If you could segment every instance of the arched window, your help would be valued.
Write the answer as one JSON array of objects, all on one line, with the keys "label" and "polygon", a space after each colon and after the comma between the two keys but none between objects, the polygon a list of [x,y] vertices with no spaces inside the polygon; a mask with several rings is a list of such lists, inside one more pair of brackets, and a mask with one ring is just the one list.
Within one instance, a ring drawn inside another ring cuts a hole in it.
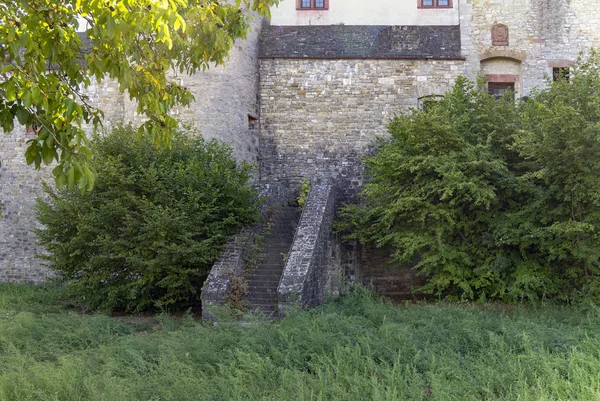
[{"label": "arched window", "polygon": [[427,95],[429,96],[425,96],[418,98],[418,108],[421,110],[425,111],[430,107],[443,98],[443,96],[441,95]]}]

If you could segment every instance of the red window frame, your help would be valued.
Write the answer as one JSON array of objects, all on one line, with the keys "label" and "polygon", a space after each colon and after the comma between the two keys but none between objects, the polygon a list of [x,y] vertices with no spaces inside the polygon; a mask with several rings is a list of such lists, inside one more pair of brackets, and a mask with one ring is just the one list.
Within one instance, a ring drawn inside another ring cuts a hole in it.
[{"label": "red window frame", "polygon": [[297,0],[297,10],[308,10],[312,11],[319,10],[328,10],[329,6],[329,0],[323,0],[324,7],[316,7],[316,0],[310,0],[310,7],[302,7],[302,0]]},{"label": "red window frame", "polygon": [[452,0],[448,0],[448,5],[439,5],[439,0],[432,0],[433,5],[429,6],[430,5],[423,5],[423,0],[417,0],[419,9],[444,9],[453,8],[453,4]]}]

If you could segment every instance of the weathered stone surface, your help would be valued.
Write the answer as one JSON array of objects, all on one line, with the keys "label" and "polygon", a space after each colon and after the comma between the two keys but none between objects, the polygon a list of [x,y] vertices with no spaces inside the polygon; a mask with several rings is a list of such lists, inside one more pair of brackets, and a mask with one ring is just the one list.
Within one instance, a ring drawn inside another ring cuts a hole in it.
[{"label": "weathered stone surface", "polygon": [[458,26],[389,26],[367,25],[313,25],[309,26],[268,26],[264,28],[261,37],[260,58],[326,58],[331,59],[364,58],[376,59],[381,58],[402,59],[425,58],[448,59],[461,59],[460,30]]},{"label": "weathered stone surface", "polygon": [[28,145],[26,141],[30,139],[23,128],[19,127],[9,134],[0,133],[0,157],[2,165],[0,169],[0,205],[2,217],[0,221],[0,282],[19,282],[40,283],[52,276],[52,272],[43,266],[40,260],[36,259],[35,255],[40,253],[44,250],[38,246],[36,237],[32,230],[38,226],[34,212],[35,198],[41,194],[41,182],[50,178],[50,172],[48,168],[37,171],[25,164],[24,153]]},{"label": "weathered stone surface", "polygon": [[342,250],[344,257],[341,261],[346,277],[352,277],[352,282],[356,282],[372,288],[378,294],[396,301],[404,300],[421,299],[426,296],[417,290],[427,282],[425,276],[417,274],[417,271],[413,270],[415,263],[399,264],[391,263],[390,255],[393,251],[389,248],[376,248],[358,244],[354,241],[349,243],[342,243]]},{"label": "weathered stone surface", "polygon": [[464,73],[464,63],[459,60],[365,60],[261,59],[260,63],[261,79],[260,95],[261,101],[261,180],[268,182],[298,182],[303,178],[308,178],[315,182],[333,182],[340,189],[340,198],[347,198],[357,190],[363,179],[361,157],[373,147],[376,137],[387,135],[387,125],[394,114],[405,112],[411,107],[417,107],[419,98],[432,95],[442,95],[458,76]]},{"label": "weathered stone surface", "polygon": [[[507,57],[522,61],[519,81],[517,85],[517,92],[521,95],[528,95],[534,87],[545,86],[544,76],[552,76],[552,65],[555,60],[576,60],[580,52],[585,52],[591,48],[600,46],[600,7],[592,7],[590,2],[583,0],[483,0],[479,1],[461,0],[460,5],[461,42],[462,53],[467,59],[466,75],[473,77],[480,72],[480,59],[487,59],[495,53],[502,58]],[[509,38],[507,45],[494,45],[491,30],[497,24],[507,25]],[[502,71],[503,67],[499,66],[497,71],[487,73],[498,74],[513,74]],[[518,55],[513,57],[510,53]]]},{"label": "weathered stone surface", "polygon": [[339,264],[332,259],[332,228],[335,200],[333,187],[329,185],[315,185],[311,190],[300,219],[292,247],[281,278],[278,289],[279,306],[278,311],[280,316],[285,316],[287,310],[300,306],[310,307],[322,303],[326,295],[335,293],[339,284]]},{"label": "weathered stone surface", "polygon": [[214,264],[202,289],[202,307],[203,319],[210,320],[216,320],[215,307],[226,304],[226,299],[231,287],[231,279],[234,277],[243,277],[246,265],[246,258],[251,247],[254,243],[255,238],[264,230],[264,220],[265,214],[272,206],[287,203],[293,196],[293,192],[286,187],[279,185],[265,184],[261,186],[260,197],[266,200],[261,206],[261,222],[255,226],[246,229],[234,236],[234,238],[227,243],[220,257]]}]

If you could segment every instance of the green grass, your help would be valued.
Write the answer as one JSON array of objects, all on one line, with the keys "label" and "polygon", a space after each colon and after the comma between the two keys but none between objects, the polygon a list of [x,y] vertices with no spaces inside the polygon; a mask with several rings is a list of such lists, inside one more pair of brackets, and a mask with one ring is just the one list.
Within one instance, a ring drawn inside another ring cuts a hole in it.
[{"label": "green grass", "polygon": [[58,300],[64,296],[60,289],[5,285],[0,287],[0,400],[367,400],[600,400],[600,309],[593,306],[584,308],[429,305],[396,306],[382,302],[361,290],[309,312],[303,312],[277,323],[259,323],[244,327],[238,325],[204,326],[188,318],[176,321],[160,315],[154,325],[132,323],[102,315],[86,315],[66,310]]}]

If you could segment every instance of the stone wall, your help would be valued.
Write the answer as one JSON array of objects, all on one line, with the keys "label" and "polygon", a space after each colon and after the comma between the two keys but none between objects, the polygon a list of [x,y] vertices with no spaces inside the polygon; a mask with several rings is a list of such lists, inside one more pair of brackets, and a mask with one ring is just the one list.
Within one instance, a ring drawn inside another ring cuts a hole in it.
[{"label": "stone wall", "polygon": [[[0,170],[0,202],[2,209],[2,217],[0,221],[0,282],[15,282],[42,283],[54,274],[44,266],[43,261],[35,257],[45,251],[37,243],[37,239],[33,231],[38,225],[34,210],[36,198],[43,195],[41,182],[54,183],[51,172],[52,166],[44,166],[38,171],[26,164],[24,153],[28,146],[27,141],[35,137],[26,131],[21,125],[9,133],[0,132],[0,159],[2,163]],[[90,102],[105,111],[105,126],[108,130],[115,123],[121,121],[124,115],[124,102],[114,82],[106,82],[99,85],[95,84],[89,87]]]},{"label": "stone wall", "polygon": [[225,66],[213,67],[204,72],[200,72],[192,76],[184,76],[176,78],[195,95],[195,102],[189,107],[175,110],[175,116],[182,121],[190,123],[199,130],[203,137],[207,139],[215,139],[228,143],[232,147],[234,156],[237,160],[257,164],[259,151],[258,124],[259,109],[258,104],[258,84],[259,80],[258,65],[258,39],[262,25],[262,19],[256,16],[252,24],[252,30],[249,34],[247,40],[240,40],[236,41]]},{"label": "stone wall", "polygon": [[[481,71],[480,60],[509,58],[521,62],[520,80],[517,86],[522,87],[522,95],[527,95],[535,87],[545,86],[544,77],[552,75],[552,67],[566,67],[575,60],[581,51],[600,46],[600,8],[584,0],[461,0],[459,5],[462,36],[463,55],[467,57],[468,65],[467,72],[472,78]],[[508,46],[492,46],[492,27],[496,24],[505,24],[508,28]],[[496,74],[512,74],[512,72],[505,72],[500,65]],[[513,71],[515,67],[503,64]]]},{"label": "stone wall", "polygon": [[431,95],[442,95],[458,76],[464,73],[464,62],[460,60],[334,60],[312,59],[260,59],[261,137],[261,180],[268,182],[298,182],[303,178],[309,178],[314,182],[335,182],[344,198],[354,193],[362,181],[362,170],[361,157],[372,148],[376,137],[387,135],[386,127],[394,114],[404,112],[410,107],[417,107],[419,98]]},{"label": "stone wall", "polygon": [[[258,125],[253,118],[258,118],[258,37],[263,21],[257,17],[252,24],[253,30],[249,35],[248,41],[236,41],[226,66],[215,67],[193,76],[172,76],[193,92],[197,100],[188,108],[175,109],[173,114],[183,122],[195,126],[206,139],[215,139],[229,143],[237,160],[258,163]],[[0,282],[30,282],[41,283],[53,274],[42,266],[42,262],[34,256],[43,250],[37,246],[35,234],[31,231],[37,224],[33,207],[36,197],[41,194],[41,180],[52,183],[51,167],[38,172],[25,164],[25,142],[31,138],[21,128],[7,134],[0,132],[0,158],[2,162],[0,173],[0,203],[4,205],[4,212],[0,224]],[[108,129],[121,122],[141,122],[136,112],[137,106],[124,94],[120,93],[115,82],[107,81],[100,84],[93,83],[86,91],[91,103],[105,112],[104,127]]]},{"label": "stone wall", "polygon": [[332,257],[332,224],[335,212],[335,203],[334,188],[329,185],[317,185],[312,188],[303,210],[293,243],[279,283],[278,292],[279,305],[278,312],[281,317],[285,316],[287,310],[300,306],[312,307],[323,302],[326,296],[339,292],[341,273],[339,266]]},{"label": "stone wall", "polygon": [[33,230],[38,224],[33,211],[36,197],[41,194],[41,182],[50,177],[50,171],[47,167],[37,171],[26,165],[24,154],[27,146],[26,141],[31,137],[26,135],[24,129],[21,127],[8,134],[0,133],[0,157],[2,165],[0,169],[0,205],[2,217],[0,221],[0,282],[18,282],[41,283],[53,275],[49,269],[43,267],[40,261],[33,256],[43,251],[37,244],[37,240]]},{"label": "stone wall", "polygon": [[418,274],[413,268],[414,264],[407,264],[399,265],[390,262],[391,248],[375,248],[358,244],[353,241],[348,243],[341,243],[344,256],[341,261],[346,277],[352,277],[352,282],[360,283],[371,288],[378,294],[386,297],[395,301],[421,299],[426,296],[416,290],[427,282],[424,276]]}]

